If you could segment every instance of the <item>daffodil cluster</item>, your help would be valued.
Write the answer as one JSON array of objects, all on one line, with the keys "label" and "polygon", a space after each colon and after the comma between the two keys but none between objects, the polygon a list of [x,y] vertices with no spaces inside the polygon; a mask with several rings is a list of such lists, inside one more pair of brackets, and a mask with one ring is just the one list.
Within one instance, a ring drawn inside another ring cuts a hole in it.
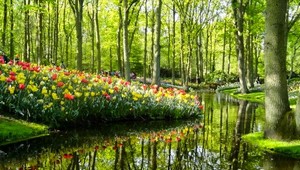
[{"label": "daffodil cluster", "polygon": [[187,118],[201,115],[202,106],[197,97],[189,94],[180,89],[172,88],[164,88],[153,85],[149,86],[135,82],[132,83],[116,77],[106,77],[101,75],[82,72],[75,70],[66,70],[59,67],[41,66],[34,64],[19,61],[17,65],[11,64],[0,64],[0,109],[9,111],[9,113],[20,115],[27,119],[42,122],[54,126],[60,126],[67,123],[75,124],[83,122],[111,121],[115,120],[134,119],[174,119]]}]

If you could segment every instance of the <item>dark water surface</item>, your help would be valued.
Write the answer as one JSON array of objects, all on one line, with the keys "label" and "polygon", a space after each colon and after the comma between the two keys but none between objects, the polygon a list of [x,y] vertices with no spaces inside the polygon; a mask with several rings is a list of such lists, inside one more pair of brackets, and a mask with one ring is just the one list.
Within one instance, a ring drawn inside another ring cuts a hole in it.
[{"label": "dark water surface", "polygon": [[256,104],[234,100],[228,97],[216,94],[202,94],[202,100],[204,107],[204,119],[185,121],[132,122],[100,125],[95,126],[93,129],[76,129],[69,131],[56,133],[49,136],[27,141],[0,147],[0,169],[50,169],[57,170],[74,169],[91,170],[95,169],[99,170],[124,169],[175,169],[173,170],[184,169],[188,170],[209,169],[243,169],[247,170],[258,169],[283,169],[287,170],[292,169],[300,169],[300,161],[282,157],[267,154],[241,141],[241,136],[248,133],[262,131],[264,124],[264,112],[263,107]]}]

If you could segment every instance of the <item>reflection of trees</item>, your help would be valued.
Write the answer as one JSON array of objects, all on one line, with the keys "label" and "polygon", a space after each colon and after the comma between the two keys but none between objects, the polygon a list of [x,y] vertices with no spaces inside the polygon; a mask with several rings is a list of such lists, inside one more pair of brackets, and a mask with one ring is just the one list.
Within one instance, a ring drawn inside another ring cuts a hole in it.
[{"label": "reflection of trees", "polygon": [[[90,136],[83,133],[68,134],[62,139],[59,134],[42,140],[43,145],[43,149],[37,149],[35,143],[31,143],[29,148],[34,151],[29,156],[32,161],[13,166],[20,167],[25,165],[30,165],[52,169],[131,169],[135,170],[146,169],[218,169],[253,169],[259,164],[249,163],[260,153],[253,153],[246,144],[241,142],[241,135],[252,132],[256,125],[255,112],[255,105],[245,102],[235,103],[233,104],[223,100],[225,98],[219,98],[216,103],[214,96],[203,96],[205,113],[203,120],[204,124],[199,122],[188,123],[183,126],[176,125],[172,126],[158,125],[163,128],[155,129],[149,129],[149,126],[143,130],[134,127],[129,129],[139,129],[136,131],[126,130],[123,126],[119,126],[109,129],[103,128],[107,135],[99,134],[94,131]],[[29,143],[24,145],[23,150],[20,150],[13,155],[13,159],[20,158],[16,156],[21,153],[26,153],[28,148]],[[8,164],[3,165],[0,159],[0,168],[6,169]],[[121,130],[123,132],[117,135],[115,131]],[[34,156],[38,150],[39,156]],[[170,122],[162,122],[166,124]],[[258,162],[261,160],[253,160]]]}]

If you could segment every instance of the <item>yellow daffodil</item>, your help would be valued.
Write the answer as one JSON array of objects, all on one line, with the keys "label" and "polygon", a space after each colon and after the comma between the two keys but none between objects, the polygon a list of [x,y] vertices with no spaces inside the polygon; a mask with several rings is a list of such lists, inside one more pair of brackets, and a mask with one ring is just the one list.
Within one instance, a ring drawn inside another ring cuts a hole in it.
[{"label": "yellow daffodil", "polygon": [[94,97],[96,95],[95,92],[91,92],[91,96]]}]

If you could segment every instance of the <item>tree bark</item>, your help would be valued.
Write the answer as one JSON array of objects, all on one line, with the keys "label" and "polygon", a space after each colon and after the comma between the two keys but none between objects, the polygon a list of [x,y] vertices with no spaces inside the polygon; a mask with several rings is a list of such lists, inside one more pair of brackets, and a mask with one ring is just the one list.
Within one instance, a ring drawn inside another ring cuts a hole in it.
[{"label": "tree bark", "polygon": [[123,47],[124,63],[125,73],[124,71],[126,81],[130,81],[130,64],[129,51],[128,34],[128,9],[129,11],[128,4],[128,0],[123,0],[123,16],[124,14],[123,23]]},{"label": "tree bark", "polygon": [[42,10],[43,6],[43,0],[38,0],[39,11],[38,16],[38,24],[37,31],[36,48],[36,61],[38,64],[39,65],[41,64],[43,57],[43,14]]},{"label": "tree bark", "polygon": [[7,20],[7,14],[8,12],[7,7],[8,9],[7,5],[8,6],[7,2],[8,4],[7,0],[4,0],[4,4],[3,15],[3,25],[2,30],[3,28],[2,33],[2,46],[5,47],[6,45],[6,36]]},{"label": "tree bark", "polygon": [[264,59],[265,65],[265,99],[266,121],[264,134],[266,138],[279,139],[289,138],[282,131],[283,120],[287,114],[290,110],[288,96],[286,74],[286,58],[287,42],[286,33],[287,25],[286,21],[287,11],[287,0],[267,0],[266,19],[265,28],[266,32],[265,37],[264,51],[265,55]]},{"label": "tree bark", "polygon": [[236,53],[238,57],[238,71],[239,75],[240,89],[241,93],[248,93],[248,90],[246,80],[245,64],[244,45],[243,27],[244,17],[244,8],[242,0],[232,0],[232,4],[234,15],[235,22],[235,26],[236,46]]},{"label": "tree bark", "polygon": [[176,43],[175,45],[176,41],[175,39],[176,35],[176,16],[175,1],[173,1],[172,18],[173,16],[172,25],[172,36],[173,34],[172,41],[172,49],[173,47],[172,52],[172,84],[175,85],[175,66],[176,50]]},{"label": "tree bark", "polygon": [[145,9],[145,25],[144,32],[145,30],[144,37],[144,51],[143,66],[143,82],[146,83],[147,73],[147,43],[148,45],[147,41],[148,27],[148,13],[147,4],[147,0],[145,0],[145,4],[144,7],[145,5],[144,11]]},{"label": "tree bark", "polygon": [[10,13],[10,57],[13,58],[14,56],[14,11],[13,4],[13,0],[10,0],[10,8],[11,6]]},{"label": "tree bark", "polygon": [[[30,34],[29,30],[30,26],[30,22],[29,18],[30,20],[29,10],[25,8],[24,19],[25,17],[24,22],[25,27],[24,32],[24,60],[27,62],[31,61],[30,60]],[[30,5],[30,0],[24,0],[24,6]]]},{"label": "tree bark", "polygon": [[77,69],[81,71],[83,69],[82,64],[82,42],[83,44],[82,35],[82,30],[83,12],[83,4],[84,0],[75,0],[75,3],[74,0],[69,0],[69,2],[75,17],[76,32],[77,44]]},{"label": "tree bark", "polygon": [[156,29],[155,46],[155,52],[153,66],[153,75],[152,84],[155,84],[160,85],[160,67],[161,49],[160,41],[161,31],[161,18],[162,4],[162,0],[158,0],[158,6],[156,12]]},{"label": "tree bark", "polygon": [[[124,76],[124,68],[121,66],[123,65],[121,53],[122,49],[121,51],[121,40],[122,26],[123,28],[122,21],[123,23],[122,14],[122,10],[121,6],[122,0],[119,1],[120,4],[118,8],[119,18],[118,30],[117,35],[117,50],[118,64],[118,68],[121,73],[121,76],[125,77]],[[101,71],[100,69],[99,71]]]}]

